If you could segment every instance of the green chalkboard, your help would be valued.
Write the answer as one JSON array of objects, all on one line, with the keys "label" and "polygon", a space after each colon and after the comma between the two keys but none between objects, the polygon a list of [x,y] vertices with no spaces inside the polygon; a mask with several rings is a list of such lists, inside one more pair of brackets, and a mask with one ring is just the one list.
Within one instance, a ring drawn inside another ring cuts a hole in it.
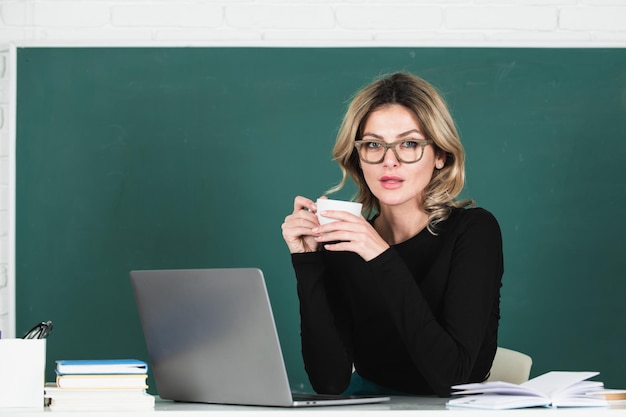
[{"label": "green chalkboard", "polygon": [[[494,213],[502,225],[505,259],[500,345],[525,351],[534,358],[533,376],[551,370],[597,370],[608,387],[626,387],[626,278],[626,236],[624,161],[626,154],[626,49],[430,48],[145,48],[17,47],[16,198],[16,328],[19,334],[39,320],[53,320],[56,328],[48,340],[47,379],[51,379],[55,359],[147,356],[128,277],[130,269],[228,267],[260,267],[265,273],[293,388],[309,388],[300,355],[298,305],[288,251],[282,240],[280,226],[297,193],[316,198],[340,179],[340,173],[329,154],[345,107],[354,92],[380,75],[401,69],[413,72],[432,82],[447,99],[467,150],[467,187],[463,194]],[[354,189],[348,188],[338,198],[348,198]]]}]

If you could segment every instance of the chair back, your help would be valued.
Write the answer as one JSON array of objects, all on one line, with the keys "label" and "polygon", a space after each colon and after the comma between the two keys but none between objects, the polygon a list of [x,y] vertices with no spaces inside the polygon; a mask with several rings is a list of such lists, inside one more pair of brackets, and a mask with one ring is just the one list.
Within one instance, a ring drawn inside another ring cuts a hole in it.
[{"label": "chair back", "polygon": [[527,381],[529,377],[532,364],[532,358],[524,353],[502,347],[498,347],[496,353],[487,381],[499,381],[508,382],[516,384],[520,384]]}]

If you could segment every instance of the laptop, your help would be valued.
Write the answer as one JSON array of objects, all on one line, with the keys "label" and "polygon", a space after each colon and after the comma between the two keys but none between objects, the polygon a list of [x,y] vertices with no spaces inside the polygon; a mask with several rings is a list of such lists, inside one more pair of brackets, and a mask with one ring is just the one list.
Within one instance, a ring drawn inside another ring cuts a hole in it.
[{"label": "laptop", "polygon": [[129,272],[158,394],[161,398],[186,402],[289,407],[377,403],[390,400],[384,396],[333,396],[310,394],[292,394],[262,271],[254,268],[236,268],[232,269],[145,270]]}]

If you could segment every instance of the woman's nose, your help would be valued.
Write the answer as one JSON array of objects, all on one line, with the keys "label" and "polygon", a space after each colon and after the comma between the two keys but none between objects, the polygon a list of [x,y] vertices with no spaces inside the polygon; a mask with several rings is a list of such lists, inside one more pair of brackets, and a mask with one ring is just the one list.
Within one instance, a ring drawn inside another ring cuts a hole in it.
[{"label": "woman's nose", "polygon": [[397,166],[399,163],[393,148],[387,148],[384,155],[383,164],[385,166]]}]

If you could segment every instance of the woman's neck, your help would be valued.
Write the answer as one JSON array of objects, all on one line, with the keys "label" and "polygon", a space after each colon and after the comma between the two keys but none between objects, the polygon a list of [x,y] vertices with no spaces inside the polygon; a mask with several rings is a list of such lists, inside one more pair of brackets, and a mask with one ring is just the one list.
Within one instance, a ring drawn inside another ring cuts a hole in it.
[{"label": "woman's neck", "polygon": [[381,236],[388,244],[393,245],[401,243],[413,237],[423,230],[428,225],[428,215],[423,211],[414,207],[407,209],[396,207],[382,207],[379,214],[374,223],[374,227]]}]

